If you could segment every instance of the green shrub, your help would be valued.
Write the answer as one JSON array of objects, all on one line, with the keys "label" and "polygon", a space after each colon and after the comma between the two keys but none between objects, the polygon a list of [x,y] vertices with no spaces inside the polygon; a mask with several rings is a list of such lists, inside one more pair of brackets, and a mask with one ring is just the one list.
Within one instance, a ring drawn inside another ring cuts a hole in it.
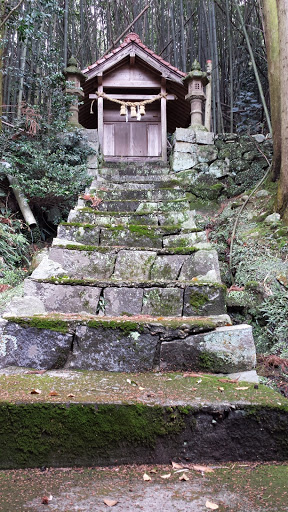
[{"label": "green shrub", "polygon": [[262,325],[260,330],[256,329],[256,333],[255,339],[258,346],[258,351],[271,353],[280,355],[287,358],[288,356],[288,291],[280,289],[265,299],[258,308],[258,314],[257,319],[259,323],[263,323],[263,318],[265,321],[265,325]]}]

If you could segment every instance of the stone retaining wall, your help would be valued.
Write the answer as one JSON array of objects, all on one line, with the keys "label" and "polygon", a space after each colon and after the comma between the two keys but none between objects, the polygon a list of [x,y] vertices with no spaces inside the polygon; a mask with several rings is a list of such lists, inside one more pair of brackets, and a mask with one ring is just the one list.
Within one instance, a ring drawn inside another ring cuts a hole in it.
[{"label": "stone retaining wall", "polygon": [[222,198],[237,196],[253,186],[262,178],[268,166],[267,162],[260,150],[270,159],[272,155],[272,140],[261,134],[251,136],[247,135],[241,136],[234,134],[220,134],[215,136],[210,132],[195,132],[190,128],[177,128],[173,138],[173,149],[171,157],[171,167],[184,188],[198,198],[205,200],[216,200]]}]

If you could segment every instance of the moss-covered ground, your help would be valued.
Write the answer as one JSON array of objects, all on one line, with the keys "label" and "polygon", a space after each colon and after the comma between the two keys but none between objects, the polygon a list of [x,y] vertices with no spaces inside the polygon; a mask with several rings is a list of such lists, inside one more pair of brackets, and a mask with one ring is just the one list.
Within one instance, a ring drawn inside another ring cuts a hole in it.
[{"label": "moss-covered ground", "polygon": [[[286,512],[288,508],[287,500],[288,486],[288,464],[242,464],[220,464],[205,467],[203,472],[194,469],[192,464],[180,464],[185,470],[174,469],[172,465],[116,466],[112,468],[91,468],[39,469],[0,471],[1,500],[0,505],[1,512],[39,512],[43,510],[62,512],[89,512],[93,511],[102,512],[110,509],[103,500],[109,500],[117,502],[113,507],[115,511],[126,512],[146,512],[163,509],[168,512],[202,512],[210,510],[206,507],[207,501],[218,506],[218,512]],[[49,498],[48,505],[41,504],[45,496]],[[150,477],[150,481],[143,481],[144,473]],[[187,480],[178,480],[185,473]],[[166,475],[171,475],[167,478],[161,478]]]},{"label": "moss-covered ground", "polygon": [[[25,369],[13,368],[12,370],[0,370],[0,401],[11,403],[85,403],[140,404],[172,406],[176,405],[192,407],[202,407],[213,403],[217,405],[226,404],[245,404],[257,407],[263,406],[288,412],[288,400],[275,391],[264,385],[258,384],[229,381],[224,377],[210,374],[190,373],[143,373],[135,374],[83,371],[54,370],[44,372]],[[39,394],[30,393],[35,389],[39,390]],[[57,392],[51,396],[52,391]]]}]

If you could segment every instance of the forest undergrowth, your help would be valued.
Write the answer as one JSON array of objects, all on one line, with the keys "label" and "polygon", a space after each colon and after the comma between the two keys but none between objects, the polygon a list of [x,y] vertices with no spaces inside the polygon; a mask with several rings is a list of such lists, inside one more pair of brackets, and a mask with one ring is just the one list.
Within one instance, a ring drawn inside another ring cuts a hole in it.
[{"label": "forest undergrowth", "polygon": [[240,196],[224,202],[215,214],[210,214],[202,221],[207,231],[209,239],[218,251],[222,278],[227,287],[227,305],[228,311],[234,323],[245,323],[252,325],[258,358],[258,372],[268,385],[275,386],[288,397],[288,228],[274,215],[274,209],[276,190],[276,185],[268,179],[250,200],[241,214],[231,254],[231,235],[236,217],[240,208],[247,197],[246,192]]}]

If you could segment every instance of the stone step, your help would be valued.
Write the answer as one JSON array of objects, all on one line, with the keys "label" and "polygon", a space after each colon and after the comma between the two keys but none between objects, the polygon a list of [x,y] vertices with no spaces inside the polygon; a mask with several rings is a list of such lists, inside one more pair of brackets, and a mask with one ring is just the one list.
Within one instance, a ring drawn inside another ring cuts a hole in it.
[{"label": "stone step", "polygon": [[[113,189],[109,187],[107,190],[101,189],[95,189],[91,188],[90,191],[91,196],[96,197],[104,201],[115,200],[121,201],[126,200],[137,200],[141,201],[146,200],[155,202],[160,201],[172,201],[180,199],[186,199],[187,195],[183,190],[179,189],[172,188],[168,189],[153,189],[149,190],[137,189],[132,190],[124,185],[120,188]],[[85,206],[89,206],[90,202],[86,201]]]},{"label": "stone step", "polygon": [[[106,281],[95,273],[95,278],[89,277],[54,277],[38,280],[34,277],[25,279],[24,290],[25,295],[37,297],[43,304],[43,312],[83,313],[96,314],[100,312],[108,316],[129,314],[130,315],[172,316],[178,317],[185,316],[198,316],[217,315],[226,313],[225,300],[226,289],[224,285],[214,282],[185,281],[183,278],[175,281],[163,277],[158,280],[154,279],[146,280],[133,274],[128,277],[126,268],[120,269],[117,273],[117,267],[112,276]],[[124,274],[126,270],[126,281]]]},{"label": "stone step", "polygon": [[171,174],[171,171],[167,164],[162,164],[158,162],[154,164],[150,163],[142,163],[138,162],[130,163],[125,162],[121,163],[111,163],[105,162],[104,166],[99,170],[102,175],[106,173],[116,174],[129,176],[138,175],[148,175],[146,176],[155,175],[166,175]]},{"label": "stone step", "polygon": [[195,220],[195,212],[190,210],[186,210],[182,212],[158,212],[154,213],[136,212],[101,212],[95,209],[89,208],[77,208],[70,211],[67,224],[73,224],[77,227],[81,227],[82,224],[105,226],[109,226],[126,225],[130,224],[135,225],[154,225],[159,226],[170,225],[181,225],[183,229],[190,229],[194,230],[196,227]]},{"label": "stone step", "polygon": [[[156,510],[165,504],[165,510],[197,511],[204,510],[207,499],[220,504],[221,510],[261,511],[282,511],[286,510],[285,489],[287,467],[282,465],[271,467],[258,463],[262,461],[287,461],[288,400],[267,386],[247,382],[239,372],[239,382],[220,382],[220,376],[203,373],[193,378],[181,373],[133,373],[81,372],[73,370],[51,370],[41,374],[32,374],[27,364],[26,368],[10,368],[1,372],[0,379],[1,398],[0,407],[1,441],[0,469],[37,468],[37,472],[6,472],[2,474],[4,511],[40,510],[45,508],[41,503],[41,497],[52,492],[53,498],[48,507],[58,511],[79,510],[104,510],[103,498],[118,499],[121,512],[141,509],[146,511]],[[170,461],[179,463],[185,468],[189,463],[188,482],[179,482],[179,473],[175,473]],[[275,500],[259,500],[259,487],[269,474],[266,495],[273,493]],[[102,467],[129,464],[143,464],[147,466],[119,469],[106,471]],[[213,463],[209,477],[207,468],[197,473],[190,465]],[[219,463],[229,461],[246,463],[246,467],[219,467]],[[235,499],[233,488],[239,475],[243,484]],[[251,498],[247,498],[247,476],[254,481]],[[151,476],[151,482],[142,482],[145,471]],[[168,485],[160,476],[171,473]],[[247,461],[256,461],[258,469],[253,465],[247,468]],[[60,469],[41,472],[39,467]],[[166,468],[154,468],[156,463],[164,463]],[[14,499],[7,498],[7,484]],[[94,468],[79,471],[79,466]],[[225,482],[224,493],[219,493],[219,489],[223,490],[223,477]],[[40,393],[30,394],[36,388]],[[71,470],[63,471],[64,466]],[[78,470],[72,471],[74,465]]]},{"label": "stone step", "polygon": [[160,174],[144,175],[140,174],[132,175],[126,175],[120,174],[116,171],[106,170],[100,169],[97,177],[97,181],[101,182],[105,182],[118,184],[129,183],[149,184],[153,183],[156,187],[164,185],[167,183],[172,185],[173,183],[178,184],[179,181],[174,173],[164,174]]},{"label": "stone step", "polygon": [[[256,358],[251,326],[245,325],[231,326],[228,315],[214,317],[200,318],[185,318],[123,317],[101,317],[77,315],[45,314],[47,315],[13,317],[8,315],[2,323],[2,338],[5,342],[5,350],[1,350],[0,361],[1,367],[12,366],[22,366],[48,370],[54,368],[70,368],[82,370],[96,370],[116,372],[135,372],[161,369],[170,371],[178,364],[177,370],[208,371],[213,367],[215,372],[224,373],[252,370],[255,366]],[[225,337],[225,344],[220,342]]]},{"label": "stone step", "polygon": [[187,230],[181,230],[179,226],[160,226],[139,225],[141,224],[127,226],[119,225],[112,227],[107,226],[105,227],[87,225],[77,226],[67,224],[58,226],[58,231],[57,238],[71,241],[71,243],[76,242],[83,244],[101,246],[112,246],[139,247],[161,248],[165,246],[191,246],[196,243],[207,241],[206,233],[196,229],[192,232]]},{"label": "stone step", "polygon": [[[109,199],[101,201],[98,207],[98,211],[125,212],[144,212],[148,213],[159,212],[180,212],[186,210],[190,210],[190,205],[188,200],[184,198],[185,199],[151,201],[147,200],[113,200]],[[86,204],[80,203],[80,207]]]},{"label": "stone step", "polygon": [[32,274],[32,278],[40,280],[66,276],[70,278],[76,278],[106,280],[110,279],[117,280],[131,280],[145,281],[149,280],[166,281],[193,281],[219,283],[220,279],[219,265],[216,251],[209,246],[203,250],[202,247],[153,249],[149,248],[134,248],[83,246],[79,245],[55,246],[50,249],[49,256],[46,256]]},{"label": "stone step", "polygon": [[[108,180],[100,178],[92,181],[92,182],[89,188],[92,194],[96,190],[118,191],[127,190],[135,190],[158,191],[164,189],[180,189],[180,186],[176,180],[169,179],[169,181],[167,176],[165,181],[160,181],[158,180],[154,181],[149,178],[151,177],[143,177],[143,181],[137,181],[129,179],[121,180],[123,181]],[[183,189],[183,196],[185,193]]]}]

